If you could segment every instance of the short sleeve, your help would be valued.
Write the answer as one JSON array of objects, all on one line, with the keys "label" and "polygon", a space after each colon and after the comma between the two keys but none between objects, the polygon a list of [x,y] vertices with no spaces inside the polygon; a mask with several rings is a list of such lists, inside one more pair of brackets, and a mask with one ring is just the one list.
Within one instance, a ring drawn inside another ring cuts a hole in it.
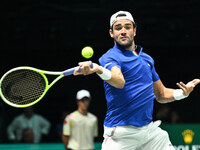
[{"label": "short sleeve", "polygon": [[117,61],[118,60],[114,58],[107,55],[103,55],[99,60],[100,65],[105,68],[109,70],[111,70],[112,67],[116,66],[121,69],[120,63]]},{"label": "short sleeve", "polygon": [[156,71],[154,66],[153,65],[152,72],[153,82],[155,82],[159,80],[160,79],[158,73]]},{"label": "short sleeve", "polygon": [[98,135],[98,120],[96,120],[94,124],[94,137],[97,137]]},{"label": "short sleeve", "polygon": [[69,117],[67,116],[64,121],[63,126],[63,135],[70,136],[71,134],[71,121]]}]

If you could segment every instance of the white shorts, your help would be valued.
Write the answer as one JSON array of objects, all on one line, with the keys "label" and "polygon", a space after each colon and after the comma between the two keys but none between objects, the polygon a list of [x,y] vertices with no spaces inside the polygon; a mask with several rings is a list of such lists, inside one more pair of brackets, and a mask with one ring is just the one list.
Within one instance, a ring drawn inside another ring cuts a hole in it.
[{"label": "white shorts", "polygon": [[117,126],[112,128],[104,126],[104,140],[102,144],[102,150],[175,150],[171,143],[167,132],[158,127],[161,123],[161,121],[157,121],[155,122],[151,122],[151,123],[147,125],[142,127],[126,126]]}]

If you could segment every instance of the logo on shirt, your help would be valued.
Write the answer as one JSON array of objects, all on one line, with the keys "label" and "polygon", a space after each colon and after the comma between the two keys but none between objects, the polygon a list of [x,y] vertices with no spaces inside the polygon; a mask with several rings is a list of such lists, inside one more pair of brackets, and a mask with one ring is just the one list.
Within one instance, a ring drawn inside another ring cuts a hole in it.
[{"label": "logo on shirt", "polygon": [[109,65],[113,63],[111,62],[106,64],[105,64],[104,68],[105,68]]},{"label": "logo on shirt", "polygon": [[64,124],[67,124],[68,123],[66,119],[64,122]]}]

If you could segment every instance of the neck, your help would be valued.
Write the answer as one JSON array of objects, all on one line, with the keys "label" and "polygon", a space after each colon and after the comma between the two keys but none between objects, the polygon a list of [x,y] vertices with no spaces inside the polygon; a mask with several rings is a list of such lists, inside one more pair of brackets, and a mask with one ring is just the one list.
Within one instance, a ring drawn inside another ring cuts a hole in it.
[{"label": "neck", "polygon": [[136,48],[136,44],[135,46],[134,40],[131,46],[126,50],[134,51]]},{"label": "neck", "polygon": [[78,112],[82,114],[83,115],[87,115],[87,110],[84,110],[80,108],[78,108]]},{"label": "neck", "polygon": [[132,44],[124,46],[125,45],[120,45],[119,43],[115,42],[115,43],[117,46],[127,50],[134,51],[136,48],[135,42],[133,40]]},{"label": "neck", "polygon": [[29,119],[32,117],[32,114],[25,114],[25,116],[28,120]]}]

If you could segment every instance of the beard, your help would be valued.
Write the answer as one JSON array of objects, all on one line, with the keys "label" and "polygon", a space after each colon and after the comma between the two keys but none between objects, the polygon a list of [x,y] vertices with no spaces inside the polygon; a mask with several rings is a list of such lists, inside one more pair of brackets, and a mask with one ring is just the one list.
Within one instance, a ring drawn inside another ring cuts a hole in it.
[{"label": "beard", "polygon": [[122,48],[125,49],[129,49],[131,46],[132,48],[133,42],[132,40],[127,40],[129,41],[125,44],[124,44],[119,41],[117,41],[115,40],[117,46]]}]

